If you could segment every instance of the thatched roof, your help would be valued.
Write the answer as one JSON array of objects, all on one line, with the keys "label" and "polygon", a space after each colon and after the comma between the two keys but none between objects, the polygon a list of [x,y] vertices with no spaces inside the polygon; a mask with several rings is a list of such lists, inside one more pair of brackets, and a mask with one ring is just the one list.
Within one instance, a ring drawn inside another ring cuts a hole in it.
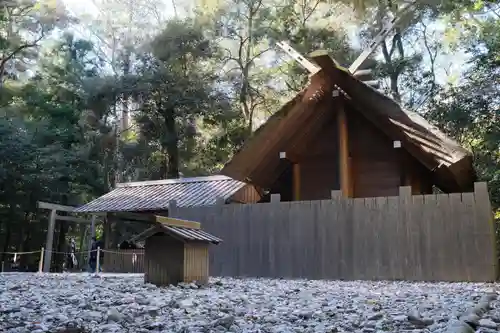
[{"label": "thatched roof", "polygon": [[308,136],[316,131],[320,123],[324,121],[331,109],[324,106],[325,96],[330,96],[335,87],[340,88],[346,95],[344,102],[367,118],[380,130],[393,139],[401,141],[405,149],[424,166],[433,173],[435,184],[446,192],[469,191],[473,186],[475,175],[472,165],[472,154],[416,113],[405,110],[395,101],[360,81],[344,70],[338,68],[328,55],[320,55],[312,58],[323,69],[311,77],[311,83],[257,130],[254,134],[225,166],[220,173],[241,181],[247,181],[262,187],[269,187],[283,170],[278,157],[280,151],[289,152],[306,140]]}]

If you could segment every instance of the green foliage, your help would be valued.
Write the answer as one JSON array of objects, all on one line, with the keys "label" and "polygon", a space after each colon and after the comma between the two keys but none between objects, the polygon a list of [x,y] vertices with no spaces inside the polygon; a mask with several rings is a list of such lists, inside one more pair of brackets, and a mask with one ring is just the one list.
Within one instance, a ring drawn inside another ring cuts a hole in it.
[{"label": "green foliage", "polygon": [[500,156],[499,152],[500,142],[500,120],[498,116],[499,110],[500,78],[500,16],[493,16],[481,22],[479,32],[472,42],[467,47],[472,57],[471,62],[472,66],[466,73],[460,85],[453,87],[444,87],[441,92],[435,97],[433,106],[428,113],[429,118],[433,119],[437,125],[445,130],[463,144],[467,146],[474,152],[476,167],[480,179],[489,182],[492,199],[495,209],[500,209]]}]

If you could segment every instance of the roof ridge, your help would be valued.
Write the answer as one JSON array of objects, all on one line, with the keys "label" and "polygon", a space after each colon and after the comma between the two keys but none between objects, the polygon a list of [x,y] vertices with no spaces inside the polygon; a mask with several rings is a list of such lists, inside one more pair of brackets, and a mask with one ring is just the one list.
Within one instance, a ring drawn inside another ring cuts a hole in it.
[{"label": "roof ridge", "polygon": [[187,183],[194,183],[216,181],[230,181],[241,182],[230,177],[222,175],[213,175],[211,176],[194,177],[171,179],[156,180],[122,183],[116,184],[116,188],[134,187],[145,186],[153,186],[174,184]]}]

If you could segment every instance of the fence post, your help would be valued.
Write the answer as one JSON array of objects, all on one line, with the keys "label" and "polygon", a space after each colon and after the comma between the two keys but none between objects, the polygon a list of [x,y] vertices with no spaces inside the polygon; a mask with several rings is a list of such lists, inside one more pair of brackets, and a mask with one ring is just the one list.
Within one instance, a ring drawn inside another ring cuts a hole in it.
[{"label": "fence post", "polygon": [[96,266],[96,272],[94,273],[98,274],[100,270],[100,251],[101,251],[100,247],[97,247],[97,251]]},{"label": "fence post", "polygon": [[271,203],[279,203],[281,199],[281,198],[280,194],[271,194],[271,195],[270,199]]},{"label": "fence post", "polygon": [[404,198],[411,197],[412,195],[412,190],[411,186],[400,186],[399,189],[399,196]]},{"label": "fence post", "polygon": [[339,199],[343,197],[343,194],[341,190],[332,190],[331,193],[331,199]]},{"label": "fence post", "polygon": [[42,246],[40,255],[39,264],[38,273],[42,273],[43,272],[43,268],[44,252],[44,246],[43,248]]}]

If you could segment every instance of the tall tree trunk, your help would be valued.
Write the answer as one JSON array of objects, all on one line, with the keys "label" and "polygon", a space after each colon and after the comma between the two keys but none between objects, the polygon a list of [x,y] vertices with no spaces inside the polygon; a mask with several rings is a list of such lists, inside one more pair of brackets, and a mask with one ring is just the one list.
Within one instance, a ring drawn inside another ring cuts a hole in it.
[{"label": "tall tree trunk", "polygon": [[167,162],[166,179],[179,178],[179,162],[178,136],[176,128],[175,119],[175,110],[171,109],[165,111],[165,125],[168,135],[165,142],[165,149],[167,153]]}]

